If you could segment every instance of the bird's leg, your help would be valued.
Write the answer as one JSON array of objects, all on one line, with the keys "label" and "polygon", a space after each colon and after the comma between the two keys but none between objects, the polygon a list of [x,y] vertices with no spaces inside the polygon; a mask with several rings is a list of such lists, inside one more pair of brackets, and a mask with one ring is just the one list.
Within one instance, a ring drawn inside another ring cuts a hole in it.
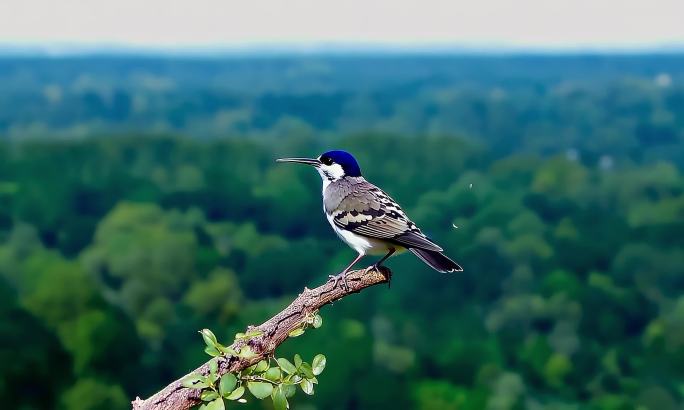
[{"label": "bird's leg", "polygon": [[[366,275],[370,270],[375,270],[385,275],[385,273],[380,272],[379,269],[382,265],[381,264],[393,254],[394,254],[396,250],[394,248],[390,248],[387,254],[379,260],[372,265],[366,268],[364,272]],[[391,273],[387,278],[388,287],[392,286],[391,285]]]},{"label": "bird's leg", "polygon": [[390,256],[394,254],[396,250],[394,248],[390,248],[387,254],[379,260],[372,265],[367,268],[366,269],[366,273],[371,270],[378,270],[382,263],[383,262],[389,258]]},{"label": "bird's leg", "polygon": [[336,287],[339,280],[342,279],[343,283],[343,289],[348,290],[349,288],[347,281],[346,276],[348,272],[365,254],[359,254],[351,263],[351,264],[344,269],[340,274],[336,275],[329,275],[329,280],[327,282],[334,281],[333,288]]}]

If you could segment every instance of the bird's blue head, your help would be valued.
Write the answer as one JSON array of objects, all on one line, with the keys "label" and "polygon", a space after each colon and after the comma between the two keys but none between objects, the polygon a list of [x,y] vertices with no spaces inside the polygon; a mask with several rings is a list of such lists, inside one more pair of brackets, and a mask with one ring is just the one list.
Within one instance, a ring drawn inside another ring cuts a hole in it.
[{"label": "bird's blue head", "polygon": [[315,159],[303,158],[285,158],[276,160],[279,162],[289,162],[302,163],[314,166],[325,181],[335,181],[345,177],[361,177],[361,170],[355,158],[349,152],[338,150],[332,150],[324,153]]},{"label": "bird's blue head", "polygon": [[348,152],[340,150],[334,150],[323,153],[318,159],[322,163],[321,168],[330,167],[334,167],[336,164],[340,166],[343,172],[343,176],[357,177],[361,177],[361,170],[355,158]]}]

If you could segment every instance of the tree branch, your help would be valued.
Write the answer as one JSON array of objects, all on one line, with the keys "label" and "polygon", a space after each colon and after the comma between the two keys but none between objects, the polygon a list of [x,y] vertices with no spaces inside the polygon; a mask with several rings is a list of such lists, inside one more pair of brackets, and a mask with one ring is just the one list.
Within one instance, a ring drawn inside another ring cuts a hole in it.
[{"label": "tree branch", "polygon": [[[257,356],[247,359],[236,357],[219,357],[219,375],[237,372],[256,363],[272,354],[278,345],[286,340],[290,332],[303,326],[314,312],[324,306],[351,294],[359,292],[368,287],[383,283],[389,283],[391,276],[391,271],[385,267],[381,267],[380,271],[371,270],[366,273],[364,269],[349,272],[347,278],[350,289],[344,289],[339,284],[336,288],[329,282],[314,289],[306,289],[287,307],[279,313],[259,326],[249,328],[248,330],[260,330],[262,334],[246,341],[238,341],[231,346],[237,350],[248,344]],[[199,395],[200,389],[191,389],[183,387],[180,378],[146,400],[137,397],[132,403],[133,410],[184,410],[200,403]],[[205,376],[209,374],[209,361],[190,373],[200,373]]]}]

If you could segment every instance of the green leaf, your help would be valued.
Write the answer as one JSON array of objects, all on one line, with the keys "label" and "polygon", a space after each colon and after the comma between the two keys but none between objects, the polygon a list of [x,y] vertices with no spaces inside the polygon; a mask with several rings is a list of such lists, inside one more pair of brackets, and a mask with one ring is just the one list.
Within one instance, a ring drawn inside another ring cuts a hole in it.
[{"label": "green leaf", "polygon": [[223,410],[225,409],[225,405],[222,398],[218,398],[206,404],[206,409],[209,410]]},{"label": "green leaf", "polygon": [[289,337],[297,337],[305,333],[304,329],[302,328],[296,328],[289,333]]},{"label": "green leaf", "polygon": [[241,398],[244,395],[245,389],[243,386],[240,386],[235,389],[228,395],[225,398],[229,400],[237,400]]},{"label": "green leaf", "polygon": [[214,400],[218,398],[220,396],[219,395],[216,391],[212,390],[205,390],[201,393],[200,397],[202,401],[209,402]]},{"label": "green leaf", "polygon": [[295,354],[294,359],[294,363],[295,367],[299,368],[302,364],[302,362],[303,362],[301,357],[299,354]]},{"label": "green leaf", "polygon": [[308,363],[303,363],[299,369],[300,375],[301,373],[304,377],[309,379],[314,377],[312,366]]},{"label": "green leaf", "polygon": [[242,333],[240,332],[235,334],[235,340],[239,340],[250,339],[254,337],[260,336],[264,334],[264,332],[260,330],[256,329],[252,329],[252,330],[245,332],[247,333]]},{"label": "green leaf", "polygon": [[184,377],[181,381],[182,385],[187,388],[199,389],[203,388],[208,387],[207,379],[203,376],[198,374],[189,374]]},{"label": "green leaf", "polygon": [[263,335],[264,333],[263,331],[256,329],[252,329],[244,334],[244,337],[247,338],[251,338]]},{"label": "green leaf", "polygon": [[259,361],[256,366],[254,371],[258,373],[261,373],[265,371],[269,368],[269,364],[268,361],[264,360]]},{"label": "green leaf", "polygon": [[320,375],[323,371],[326,365],[326,358],[323,354],[319,354],[314,357],[312,364],[312,368],[314,376],[315,375]]},{"label": "green leaf", "polygon": [[250,346],[244,346],[240,351],[238,355],[242,358],[246,359],[250,359],[256,357],[256,353],[252,350]]},{"label": "green leaf", "polygon": [[289,374],[295,374],[297,370],[295,366],[289,361],[285,358],[278,358],[277,361],[282,370]]},{"label": "green leaf", "polygon": [[302,391],[308,395],[313,395],[314,391],[314,387],[313,383],[308,380],[304,379],[300,384]]},{"label": "green leaf", "polygon": [[282,389],[287,399],[293,396],[296,392],[296,388],[294,385],[288,384],[284,384],[280,386]]},{"label": "green leaf", "polygon": [[286,410],[290,407],[284,392],[282,386],[278,386],[272,393],[272,397],[273,403],[275,410]]},{"label": "green leaf", "polygon": [[217,341],[216,337],[211,330],[205,328],[199,332],[202,336],[205,343],[208,347],[215,347],[217,343]]},{"label": "green leaf", "polygon": [[321,327],[323,323],[323,321],[322,317],[318,314],[316,314],[312,322],[313,327],[317,329]]},{"label": "green leaf", "polygon": [[231,373],[225,373],[221,378],[219,384],[219,391],[222,396],[228,398],[227,396],[234,390],[237,384],[237,379],[235,375]]},{"label": "green leaf", "polygon": [[238,356],[238,354],[235,350],[230,347],[227,347],[217,343],[216,348],[222,353],[228,356]]},{"label": "green leaf", "polygon": [[270,396],[273,391],[273,385],[269,383],[263,382],[256,382],[250,381],[246,384],[249,390],[256,398],[261,399]]},{"label": "green leaf", "polygon": [[221,355],[221,354],[215,347],[211,346],[207,346],[204,350],[206,354],[211,355],[209,356],[216,357]]},{"label": "green leaf", "polygon": [[266,380],[276,381],[280,380],[281,376],[281,371],[279,367],[270,367],[264,374],[264,378],[268,379]]},{"label": "green leaf", "polygon": [[209,363],[210,374],[213,375],[214,375],[217,373],[218,369],[218,360],[216,359],[212,359]]}]

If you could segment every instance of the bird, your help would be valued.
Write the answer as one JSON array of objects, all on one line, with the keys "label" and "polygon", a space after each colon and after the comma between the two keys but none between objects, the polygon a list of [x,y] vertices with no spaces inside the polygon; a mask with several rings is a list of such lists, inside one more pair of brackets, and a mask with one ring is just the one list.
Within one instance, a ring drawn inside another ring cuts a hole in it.
[{"label": "bird", "polygon": [[406,214],[397,202],[385,192],[364,178],[357,160],[348,152],[341,150],[334,150],[323,153],[316,158],[279,158],[276,162],[305,164],[315,168],[322,179],[323,210],[328,221],[335,233],[349,246],[357,252],[357,256],[339,275],[329,275],[335,288],[341,279],[343,288],[349,289],[347,281],[347,274],[357,262],[367,255],[385,255],[367,269],[377,269],[390,257],[408,250],[433,269],[440,272],[457,272],[463,270],[461,266],[445,255],[442,248],[426,236]]}]

